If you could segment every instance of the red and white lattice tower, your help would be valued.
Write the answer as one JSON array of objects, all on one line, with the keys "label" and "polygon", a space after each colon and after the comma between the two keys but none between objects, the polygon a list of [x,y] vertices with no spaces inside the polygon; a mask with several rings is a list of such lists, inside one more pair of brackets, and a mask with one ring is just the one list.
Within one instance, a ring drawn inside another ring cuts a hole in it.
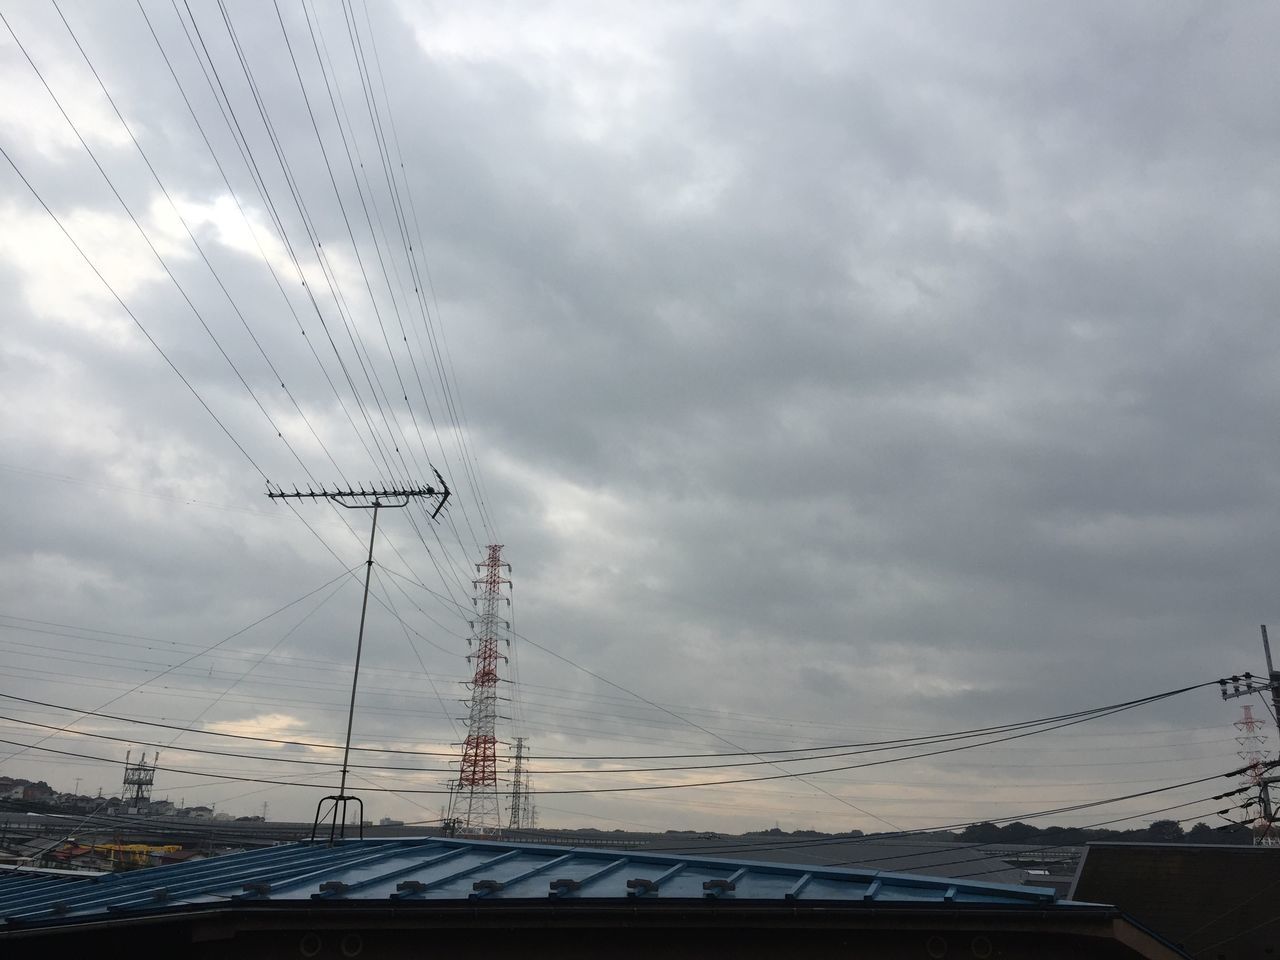
[{"label": "red and white lattice tower", "polygon": [[1234,723],[1235,728],[1240,732],[1235,741],[1241,746],[1238,755],[1247,765],[1247,771],[1242,775],[1245,782],[1251,786],[1258,786],[1264,774],[1264,755],[1262,744],[1265,738],[1260,732],[1263,726],[1263,721],[1252,716],[1252,705],[1242,705],[1242,718]]},{"label": "red and white lattice tower", "polygon": [[455,816],[460,828],[469,833],[497,833],[501,827],[498,793],[496,738],[498,663],[507,659],[497,651],[499,641],[511,642],[499,632],[509,628],[509,622],[499,616],[499,605],[510,600],[503,592],[511,581],[501,575],[503,568],[510,572],[510,566],[501,560],[502,545],[489,545],[487,559],[476,567],[483,576],[473,581],[478,593],[474,600],[479,615],[473,626],[474,652],[467,657],[474,662],[468,726],[455,798]]},{"label": "red and white lattice tower", "polygon": [[[1265,738],[1260,732],[1263,726],[1263,721],[1253,716],[1251,705],[1242,705],[1242,718],[1233,724],[1239,732],[1236,740],[1240,747],[1238,755],[1247,765],[1242,777],[1245,784],[1251,787],[1261,788],[1266,769],[1264,764],[1265,756],[1262,745]],[[1252,826],[1256,844],[1272,846],[1277,845],[1278,839],[1273,834],[1272,825],[1264,815],[1253,822]]]}]

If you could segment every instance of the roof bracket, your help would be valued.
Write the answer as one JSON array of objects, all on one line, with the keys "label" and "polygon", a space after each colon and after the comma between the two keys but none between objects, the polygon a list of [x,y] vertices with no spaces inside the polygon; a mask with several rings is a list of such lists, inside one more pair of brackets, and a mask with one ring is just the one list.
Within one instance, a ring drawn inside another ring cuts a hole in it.
[{"label": "roof bracket", "polygon": [[743,878],[749,872],[747,867],[741,867],[727,878],[716,878],[704,882],[702,886],[706,897],[714,898],[726,893],[731,893],[735,891],[737,882]]},{"label": "roof bracket", "polygon": [[785,899],[790,900],[797,899],[799,895],[810,882],[813,878],[813,873],[806,873],[799,878],[785,894]]}]

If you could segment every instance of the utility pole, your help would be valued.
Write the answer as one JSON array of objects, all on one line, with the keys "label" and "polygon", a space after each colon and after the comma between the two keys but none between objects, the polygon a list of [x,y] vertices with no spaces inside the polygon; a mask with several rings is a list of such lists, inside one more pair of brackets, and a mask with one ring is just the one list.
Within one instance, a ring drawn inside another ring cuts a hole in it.
[{"label": "utility pole", "polygon": [[1277,672],[1274,666],[1268,636],[1267,627],[1264,623],[1260,628],[1268,672],[1268,677],[1272,701],[1273,718],[1276,719],[1278,727],[1280,727],[1280,672]]},{"label": "utility pole", "polygon": [[[1280,730],[1280,673],[1275,668],[1270,647],[1267,627],[1264,623],[1260,628],[1268,675],[1265,680],[1248,672],[1218,681],[1222,699],[1227,700],[1266,692],[1270,694],[1272,715]],[[1280,784],[1280,777],[1262,776],[1264,770],[1271,769],[1275,763],[1263,763],[1260,755],[1251,764],[1249,778],[1259,786],[1262,814],[1263,831],[1261,837],[1255,837],[1255,844],[1280,847],[1280,839],[1272,835],[1271,828],[1277,818],[1270,794],[1270,787],[1274,784]],[[1246,738],[1257,742],[1256,732],[1261,723],[1252,717],[1247,706],[1244,719],[1236,724]]]},{"label": "utility pole", "polygon": [[[330,819],[330,845],[337,839],[345,839],[348,806],[352,801],[359,807],[359,836],[363,837],[363,803],[358,797],[348,794],[346,789],[355,705],[377,526],[378,510],[383,509],[399,509],[418,499],[437,499],[430,517],[436,519],[451,494],[442,477],[435,471],[441,489],[430,486],[384,489],[328,490],[323,487],[318,492],[309,488],[304,494],[295,487],[288,493],[278,486],[273,490],[269,484],[267,496],[274,500],[307,499],[326,500],[348,509],[372,509],[372,521],[354,666],[345,743],[338,794],[324,797],[318,803],[312,833],[313,842],[322,819]],[[322,817],[321,811],[327,801],[332,801],[331,815]]]}]

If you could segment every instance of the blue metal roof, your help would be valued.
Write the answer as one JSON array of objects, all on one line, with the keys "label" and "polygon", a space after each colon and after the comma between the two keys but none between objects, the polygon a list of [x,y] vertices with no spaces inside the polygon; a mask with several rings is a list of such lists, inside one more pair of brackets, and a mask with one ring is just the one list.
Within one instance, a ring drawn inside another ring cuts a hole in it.
[{"label": "blue metal roof", "polygon": [[76,873],[58,870],[48,870],[20,867],[2,866],[0,870],[0,904],[20,894],[33,893],[37,891],[51,891],[64,889],[73,884],[83,883],[101,874],[84,872]]},{"label": "blue metal roof", "polygon": [[367,905],[493,901],[592,901],[719,900],[792,902],[801,904],[934,905],[960,904],[1041,908],[1056,901],[1053,890],[860,869],[804,866],[515,843],[436,838],[396,838],[289,844],[211,859],[148,868],[67,883],[0,885],[0,928],[156,913],[202,905],[306,904],[328,901],[356,901]]}]

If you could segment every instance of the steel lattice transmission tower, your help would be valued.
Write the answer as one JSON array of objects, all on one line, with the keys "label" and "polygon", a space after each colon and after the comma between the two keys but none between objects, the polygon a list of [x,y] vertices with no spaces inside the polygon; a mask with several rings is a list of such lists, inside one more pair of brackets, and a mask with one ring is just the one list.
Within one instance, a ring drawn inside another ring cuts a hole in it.
[{"label": "steel lattice transmission tower", "polygon": [[131,750],[126,755],[125,771],[123,780],[122,799],[128,809],[139,810],[146,807],[149,803],[159,756],[158,751],[154,756],[151,763],[147,764],[147,754],[143,753],[140,761],[135,764],[131,762]]},{"label": "steel lattice transmission tower", "polygon": [[472,582],[478,592],[474,600],[480,617],[473,624],[474,651],[467,659],[475,662],[470,694],[468,728],[454,800],[455,806],[453,814],[462,829],[471,833],[498,833],[501,827],[498,793],[496,724],[497,710],[498,662],[508,659],[497,651],[500,639],[510,645],[509,638],[499,633],[509,629],[509,621],[499,616],[500,605],[511,601],[503,592],[511,581],[501,575],[503,569],[510,573],[510,565],[503,562],[501,556],[502,545],[489,545],[486,561],[475,566],[482,576]]},{"label": "steel lattice transmission tower", "polygon": [[526,762],[526,738],[520,737],[515,739],[515,750],[509,825],[509,830],[532,830],[536,825],[536,812],[532,796],[532,787]]},{"label": "steel lattice transmission tower", "polygon": [[1253,717],[1251,705],[1242,705],[1242,718],[1233,724],[1240,734],[1235,738],[1240,748],[1237,755],[1248,765],[1243,778],[1248,785],[1256,787],[1260,784],[1264,774],[1264,764],[1265,756],[1262,746],[1265,736],[1260,733],[1263,726],[1263,720]]},{"label": "steel lattice transmission tower", "polygon": [[1266,758],[1262,745],[1266,737],[1260,732],[1264,722],[1252,715],[1252,705],[1242,705],[1242,718],[1233,724],[1239,733],[1235,740],[1240,747],[1238,755],[1247,765],[1242,776],[1246,786],[1260,788],[1263,794],[1263,815],[1253,822],[1255,845],[1280,846],[1280,839],[1273,835],[1272,822],[1274,816],[1267,794],[1266,772],[1267,768]]}]

